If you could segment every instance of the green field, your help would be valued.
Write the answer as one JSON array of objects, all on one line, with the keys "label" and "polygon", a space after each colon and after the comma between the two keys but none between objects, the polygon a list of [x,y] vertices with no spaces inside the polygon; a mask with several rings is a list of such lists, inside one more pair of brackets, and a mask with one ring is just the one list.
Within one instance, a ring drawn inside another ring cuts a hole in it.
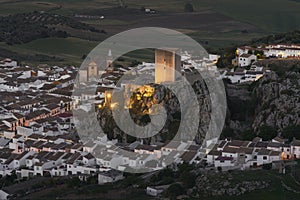
[{"label": "green field", "polygon": [[[46,39],[41,39],[30,42],[25,44],[17,45],[8,45],[4,43],[0,43],[0,47],[7,49],[14,52],[19,52],[22,54],[34,55],[35,54],[43,54],[45,55],[61,57],[65,59],[62,63],[68,63],[78,65],[80,65],[82,60],[82,56],[86,54],[96,47],[97,43],[76,38],[48,38]],[[26,61],[29,62],[31,61]]]}]

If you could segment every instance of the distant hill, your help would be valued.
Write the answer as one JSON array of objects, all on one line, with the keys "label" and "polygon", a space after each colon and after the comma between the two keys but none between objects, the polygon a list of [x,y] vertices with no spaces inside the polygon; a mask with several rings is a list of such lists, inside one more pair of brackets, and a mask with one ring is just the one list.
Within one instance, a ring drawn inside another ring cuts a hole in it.
[{"label": "distant hill", "polygon": [[0,42],[5,42],[10,45],[16,44],[27,43],[34,40],[42,38],[54,37],[61,38],[65,38],[73,34],[68,30],[69,27],[75,30],[81,30],[99,33],[105,33],[105,31],[101,31],[92,26],[86,24],[75,20],[71,18],[56,14],[49,13],[43,12],[32,12],[30,13],[24,13],[0,17]]},{"label": "distant hill", "polygon": [[251,40],[253,41],[249,44],[251,45],[255,45],[270,44],[281,44],[279,43],[288,44],[300,44],[300,30],[296,30],[290,32],[278,34],[274,34],[264,37],[257,39]]}]

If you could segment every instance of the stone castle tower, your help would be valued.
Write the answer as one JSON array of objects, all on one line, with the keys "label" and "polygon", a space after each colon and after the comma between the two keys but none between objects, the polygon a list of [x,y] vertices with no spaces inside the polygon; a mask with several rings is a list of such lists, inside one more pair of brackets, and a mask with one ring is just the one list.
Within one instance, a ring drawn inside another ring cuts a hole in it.
[{"label": "stone castle tower", "polygon": [[172,82],[176,81],[176,70],[178,74],[179,72],[180,74],[181,66],[181,56],[177,54],[179,54],[179,50],[177,49],[156,49],[155,52],[155,83],[170,82]]}]

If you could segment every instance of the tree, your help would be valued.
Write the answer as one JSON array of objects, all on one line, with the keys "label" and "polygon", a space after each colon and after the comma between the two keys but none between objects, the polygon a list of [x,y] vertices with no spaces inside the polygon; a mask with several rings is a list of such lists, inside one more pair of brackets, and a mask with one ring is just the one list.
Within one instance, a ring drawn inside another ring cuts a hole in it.
[{"label": "tree", "polygon": [[220,58],[218,59],[217,64],[216,64],[218,68],[232,67],[232,61],[235,57],[235,54],[231,52],[235,51],[233,50],[226,50],[231,53],[228,53],[222,54]]},{"label": "tree", "polygon": [[180,184],[176,183],[173,184],[167,189],[166,194],[170,199],[176,199],[176,197],[184,193],[184,189]]},{"label": "tree", "polygon": [[186,3],[184,7],[184,11],[187,12],[193,12],[194,10],[193,5],[190,3]]},{"label": "tree", "polygon": [[194,185],[195,187],[196,178],[195,174],[191,172],[186,172],[188,171],[184,172],[180,175],[180,179],[184,187],[184,188],[188,189],[193,187]]},{"label": "tree", "polygon": [[261,58],[264,54],[264,51],[260,50],[256,50],[255,49],[254,54]]},{"label": "tree", "polygon": [[235,136],[233,129],[232,129],[228,127],[226,127],[222,132],[221,136],[223,136],[221,137],[225,139],[226,138],[231,138]]},{"label": "tree", "polygon": [[282,136],[284,138],[289,139],[287,140],[291,141],[295,138],[296,139],[300,139],[300,125],[291,125],[293,126],[289,126],[283,129]]},{"label": "tree", "polygon": [[241,139],[244,140],[253,140],[253,139],[255,136],[255,134],[253,134],[252,130],[247,130],[245,131],[240,133]]},{"label": "tree", "polygon": [[79,187],[81,183],[80,179],[77,177],[72,178],[68,179],[67,184],[68,187],[70,188]]},{"label": "tree", "polygon": [[258,135],[260,137],[264,140],[270,140],[277,136],[277,132],[275,128],[270,126],[265,125],[263,126],[262,126],[259,128]]},{"label": "tree", "polygon": [[272,163],[267,163],[269,164],[263,164],[262,167],[264,170],[271,170],[272,168]]}]

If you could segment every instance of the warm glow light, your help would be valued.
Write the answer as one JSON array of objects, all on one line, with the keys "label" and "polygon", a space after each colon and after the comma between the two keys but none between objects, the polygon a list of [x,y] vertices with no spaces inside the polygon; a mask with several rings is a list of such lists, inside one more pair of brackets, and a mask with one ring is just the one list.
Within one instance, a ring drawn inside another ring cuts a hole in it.
[{"label": "warm glow light", "polygon": [[286,155],[285,152],[282,152],[281,155],[281,159],[284,160],[286,159]]},{"label": "warm glow light", "polygon": [[98,108],[102,108],[102,105],[100,104],[99,103]]},{"label": "warm glow light", "polygon": [[110,105],[110,108],[113,109],[117,106],[117,103],[114,103]]},{"label": "warm glow light", "polygon": [[109,98],[111,98],[111,93],[108,93],[107,96]]},{"label": "warm glow light", "polygon": [[255,81],[256,81],[263,77],[263,75],[257,75],[255,79]]}]

